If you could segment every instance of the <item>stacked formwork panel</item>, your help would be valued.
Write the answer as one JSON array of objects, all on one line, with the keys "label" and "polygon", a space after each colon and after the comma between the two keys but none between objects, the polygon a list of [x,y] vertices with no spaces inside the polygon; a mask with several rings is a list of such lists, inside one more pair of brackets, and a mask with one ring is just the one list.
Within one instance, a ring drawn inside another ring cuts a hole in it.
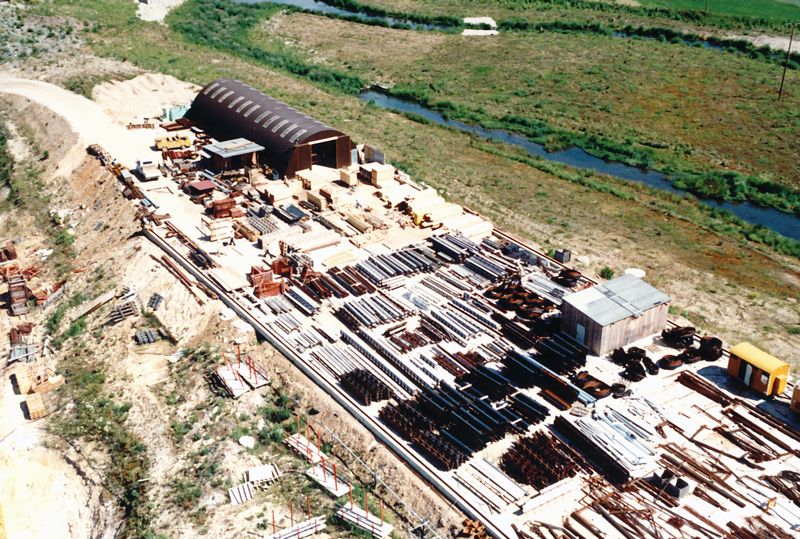
[{"label": "stacked formwork panel", "polygon": [[8,280],[9,286],[10,308],[12,316],[20,316],[29,312],[29,307],[28,303],[29,297],[29,293],[24,275],[18,274],[9,276]]}]

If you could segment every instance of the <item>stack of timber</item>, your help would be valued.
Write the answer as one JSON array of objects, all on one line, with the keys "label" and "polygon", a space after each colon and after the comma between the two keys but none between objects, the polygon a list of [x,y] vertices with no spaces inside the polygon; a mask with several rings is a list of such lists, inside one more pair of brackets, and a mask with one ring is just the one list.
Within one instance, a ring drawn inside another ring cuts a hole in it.
[{"label": "stack of timber", "polygon": [[366,511],[352,505],[341,505],[337,504],[336,516],[342,520],[348,522],[369,533],[374,537],[381,539],[387,536],[393,531],[394,527]]},{"label": "stack of timber", "polygon": [[287,437],[284,441],[289,447],[313,464],[321,463],[325,459],[325,455],[306,438],[298,433]]},{"label": "stack of timber", "polygon": [[28,298],[29,299],[27,286],[24,275],[18,274],[17,275],[13,275],[8,278],[10,303],[10,308],[12,316],[20,316],[29,312]]},{"label": "stack of timber", "polygon": [[224,365],[219,367],[214,370],[214,375],[218,381],[231,397],[237,398],[251,389],[246,385],[237,371],[226,361]]},{"label": "stack of timber", "polygon": [[507,506],[520,500],[528,495],[527,491],[519,485],[515,481],[485,459],[481,458],[470,462],[456,471],[456,478],[476,495],[498,512],[502,512]]},{"label": "stack of timber", "polygon": [[335,498],[339,498],[347,494],[350,490],[350,480],[337,472],[335,464],[330,466],[324,461],[313,466],[306,471],[306,475],[315,481],[332,494]]},{"label": "stack of timber", "polygon": [[46,413],[43,399],[41,395],[36,393],[26,394],[25,401],[29,419],[34,420],[44,417],[45,413]]},{"label": "stack of timber", "polygon": [[301,539],[316,534],[325,529],[326,523],[324,516],[319,516],[299,523],[291,527],[272,534],[266,537],[268,539]]}]

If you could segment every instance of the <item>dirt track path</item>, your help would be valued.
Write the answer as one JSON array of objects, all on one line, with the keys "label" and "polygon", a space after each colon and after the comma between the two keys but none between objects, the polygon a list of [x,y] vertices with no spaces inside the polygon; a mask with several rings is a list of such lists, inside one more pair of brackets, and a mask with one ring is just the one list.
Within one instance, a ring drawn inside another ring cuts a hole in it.
[{"label": "dirt track path", "polygon": [[153,143],[153,131],[141,132],[129,131],[103,112],[95,102],[55,85],[40,81],[16,78],[0,72],[0,93],[6,93],[20,95],[46,107],[64,118],[79,137],[79,143],[85,146],[96,143],[102,146],[121,163],[130,168],[135,168],[137,158],[153,154],[149,148]]}]

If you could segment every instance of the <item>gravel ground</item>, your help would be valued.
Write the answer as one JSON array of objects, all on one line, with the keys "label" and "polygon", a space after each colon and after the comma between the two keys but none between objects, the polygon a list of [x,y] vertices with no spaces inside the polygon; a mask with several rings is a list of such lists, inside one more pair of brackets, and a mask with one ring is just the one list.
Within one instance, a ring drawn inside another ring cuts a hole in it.
[{"label": "gravel ground", "polygon": [[76,34],[77,28],[62,18],[56,17],[26,17],[23,21],[23,13],[31,8],[25,5],[2,3],[0,7],[0,62],[15,62],[24,61],[30,57],[37,58],[47,54],[66,52],[79,48],[84,43]]}]

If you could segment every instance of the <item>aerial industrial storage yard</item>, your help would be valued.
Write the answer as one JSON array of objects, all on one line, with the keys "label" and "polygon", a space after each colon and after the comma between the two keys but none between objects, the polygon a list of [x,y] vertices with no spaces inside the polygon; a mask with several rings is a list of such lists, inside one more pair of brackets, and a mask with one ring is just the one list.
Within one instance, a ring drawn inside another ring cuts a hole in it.
[{"label": "aerial industrial storage yard", "polygon": [[[669,321],[669,298],[634,272],[598,284],[570,267],[568,250],[551,258],[498,229],[477,212],[452,203],[391,165],[381,150],[353,143],[346,135],[238,81],[224,78],[206,85],[183,115],[158,127],[148,123],[129,126],[159,139],[153,148],[141,148],[139,163],[123,162],[96,141],[89,149],[120,181],[124,194],[135,202],[145,235],[164,252],[161,263],[197,296],[217,296],[444,497],[471,518],[468,533],[506,539],[521,537],[787,538],[800,528],[800,429],[792,404],[788,365],[745,342],[727,349],[719,339]],[[268,367],[251,358],[238,358],[215,367],[215,381],[234,399],[268,382]],[[313,438],[300,430],[286,441],[311,463],[310,473],[337,496],[347,492]],[[393,530],[380,516],[346,504],[338,515],[381,538]],[[244,503],[281,472],[268,468],[252,471],[247,482],[230,490],[231,503]],[[304,537],[320,531],[325,524],[313,519],[271,537]]]}]

